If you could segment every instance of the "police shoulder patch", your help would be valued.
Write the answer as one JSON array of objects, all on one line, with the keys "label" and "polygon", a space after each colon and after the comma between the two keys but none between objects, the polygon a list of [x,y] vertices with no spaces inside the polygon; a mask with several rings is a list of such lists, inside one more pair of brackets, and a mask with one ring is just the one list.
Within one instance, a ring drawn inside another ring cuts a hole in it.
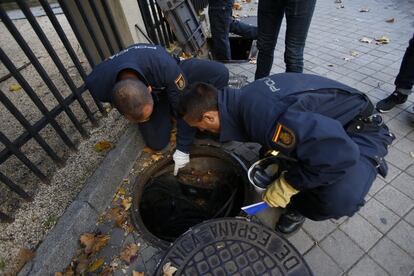
[{"label": "police shoulder patch", "polygon": [[178,74],[180,75],[176,78],[175,83],[177,87],[179,90],[183,90],[184,89],[186,84],[185,85],[185,80],[182,74]]},{"label": "police shoulder patch", "polygon": [[295,145],[296,141],[296,138],[293,131],[285,126],[279,123],[278,123],[276,127],[275,132],[272,139],[273,142],[278,145],[285,148],[291,148]]}]

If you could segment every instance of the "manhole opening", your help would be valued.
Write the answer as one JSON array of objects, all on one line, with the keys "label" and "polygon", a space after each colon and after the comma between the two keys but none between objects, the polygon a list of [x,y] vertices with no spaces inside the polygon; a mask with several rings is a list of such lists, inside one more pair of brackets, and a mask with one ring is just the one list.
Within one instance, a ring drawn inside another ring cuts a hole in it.
[{"label": "manhole opening", "polygon": [[[251,58],[251,52],[256,52],[255,50],[256,46],[254,44],[253,46],[253,41],[252,39],[248,39],[237,36],[230,36],[229,39],[230,42],[231,60],[224,60],[221,62],[228,63],[238,63],[247,62]],[[209,37],[208,42],[211,48],[212,46],[212,41]],[[253,54],[255,55],[255,53],[252,53]]]},{"label": "manhole opening", "polygon": [[136,188],[138,192],[134,194],[134,204],[139,207],[134,209],[134,220],[139,231],[143,233],[149,241],[163,248],[184,233],[191,227],[207,220],[224,217],[233,217],[238,215],[246,197],[247,183],[245,169],[234,157],[212,146],[207,149],[199,149],[192,152],[191,162],[186,168],[181,170],[177,177],[172,175],[173,163],[171,158],[157,162],[144,173],[150,175],[138,181]]}]

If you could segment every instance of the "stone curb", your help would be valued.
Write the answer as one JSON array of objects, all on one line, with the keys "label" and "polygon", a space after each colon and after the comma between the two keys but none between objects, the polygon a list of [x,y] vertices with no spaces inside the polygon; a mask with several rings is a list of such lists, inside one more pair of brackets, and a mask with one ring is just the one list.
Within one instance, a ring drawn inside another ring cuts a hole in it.
[{"label": "stone curb", "polygon": [[103,161],[93,174],[88,178],[84,187],[75,200],[71,204],[60,218],[58,222],[55,226],[48,234],[36,251],[36,255],[33,260],[26,264],[19,273],[18,276],[35,275],[54,275],[54,272],[64,270],[71,260],[75,253],[78,246],[78,239],[81,234],[95,229],[98,215],[104,211],[105,207],[109,205],[113,195],[121,182],[129,173],[134,163],[141,153],[144,144],[137,127],[130,126],[123,135],[113,150],[109,152]]}]

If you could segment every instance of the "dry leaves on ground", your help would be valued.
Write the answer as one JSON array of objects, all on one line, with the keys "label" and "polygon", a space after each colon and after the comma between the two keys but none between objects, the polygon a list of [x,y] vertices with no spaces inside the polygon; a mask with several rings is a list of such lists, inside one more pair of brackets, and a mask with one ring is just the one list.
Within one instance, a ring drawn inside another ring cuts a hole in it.
[{"label": "dry leaves on ground", "polygon": [[152,160],[155,161],[160,161],[158,160],[162,159],[163,155],[161,154],[153,154],[151,157]]},{"label": "dry leaves on ground", "polygon": [[132,272],[132,276],[144,276],[144,272],[140,272],[134,271]]},{"label": "dry leaves on ground", "polygon": [[30,261],[35,255],[36,254],[32,251],[26,248],[21,248],[16,258],[16,271],[20,271],[26,263]]},{"label": "dry leaves on ground", "polygon": [[257,59],[255,58],[251,58],[249,61],[250,64],[257,64]]},{"label": "dry leaves on ground", "polygon": [[390,23],[394,23],[395,22],[395,18],[388,18],[390,19],[386,19],[385,22]]},{"label": "dry leaves on ground", "polygon": [[113,143],[109,141],[105,140],[101,140],[103,141],[100,141],[94,145],[94,150],[97,152],[101,152],[112,148],[113,147]]},{"label": "dry leaves on ground", "polygon": [[166,276],[172,276],[177,270],[177,268],[173,266],[172,266],[170,262],[167,262],[163,267],[163,275]]},{"label": "dry leaves on ground", "polygon": [[123,199],[126,193],[125,189],[123,187],[119,187],[116,193],[113,198],[112,203],[116,203],[120,198]]},{"label": "dry leaves on ground", "polygon": [[107,266],[104,266],[100,274],[98,275],[103,276],[110,276],[112,275],[112,271],[113,271],[111,267]]},{"label": "dry leaves on ground", "polygon": [[12,92],[16,92],[22,89],[22,87],[18,84],[11,84],[9,87],[9,91]]},{"label": "dry leaves on ground", "polygon": [[54,276],[73,276],[75,275],[72,269],[72,267],[68,267],[64,272],[56,272],[55,271]]},{"label": "dry leaves on ground", "polygon": [[368,12],[371,10],[369,8],[365,7],[362,8],[358,11],[363,12]]},{"label": "dry leaves on ground", "polygon": [[152,154],[157,154],[161,152],[157,151],[156,151],[146,146],[147,147],[144,147],[142,151],[145,153]]},{"label": "dry leaves on ground", "polygon": [[120,255],[120,258],[126,262],[128,264],[132,262],[136,259],[138,250],[139,250],[139,245],[132,243],[131,243],[124,248]]},{"label": "dry leaves on ground", "polygon": [[242,5],[239,3],[234,3],[233,5],[233,9],[236,10],[242,10]]},{"label": "dry leaves on ground", "polygon": [[360,42],[367,43],[369,44],[373,42],[373,39],[367,37],[363,37],[359,39]]},{"label": "dry leaves on ground", "polygon": [[81,244],[84,246],[84,250],[86,254],[96,253],[106,246],[109,240],[110,236],[108,235],[97,235],[89,233],[85,233],[81,235],[80,240]]},{"label": "dry leaves on ground", "polygon": [[124,198],[121,203],[122,207],[126,210],[125,211],[129,210],[132,204],[132,197],[126,197],[128,198]]},{"label": "dry leaves on ground", "polygon": [[114,221],[116,226],[122,228],[127,219],[127,215],[128,216],[124,208],[117,206],[108,211],[106,218]]},{"label": "dry leaves on ground", "polygon": [[98,259],[91,263],[88,267],[87,272],[93,272],[100,268],[103,265],[104,261],[104,257],[102,257]]},{"label": "dry leaves on ground", "polygon": [[352,57],[355,57],[359,56],[359,52],[355,51],[351,51],[350,53]]},{"label": "dry leaves on ground", "polygon": [[386,36],[382,36],[380,37],[375,39],[377,45],[378,44],[388,44],[390,43],[390,39]]}]

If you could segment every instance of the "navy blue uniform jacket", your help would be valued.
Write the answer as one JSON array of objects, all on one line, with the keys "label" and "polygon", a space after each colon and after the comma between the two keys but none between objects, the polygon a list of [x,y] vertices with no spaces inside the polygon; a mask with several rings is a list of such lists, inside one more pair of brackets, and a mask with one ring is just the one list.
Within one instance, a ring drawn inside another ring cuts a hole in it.
[{"label": "navy blue uniform jacket", "polygon": [[376,133],[368,134],[363,133],[351,135],[345,131],[344,126],[360,113],[367,106],[369,101],[363,94],[352,88],[332,80],[313,75],[292,73],[283,73],[260,79],[241,89],[225,89],[219,92],[219,111],[221,123],[220,136],[221,141],[227,141],[231,140],[256,142],[279,151],[298,160],[295,164],[285,175],[286,180],[294,187],[299,190],[305,190],[334,183],[346,174],[347,169],[354,165],[359,159],[361,155],[372,157],[376,155],[382,156],[386,154],[386,142],[382,136]]},{"label": "navy blue uniform jacket", "polygon": [[[179,100],[179,96],[181,92],[187,84],[187,82],[198,78],[201,73],[194,69],[189,68],[192,74],[188,76],[185,75],[179,65],[177,59],[173,58],[163,47],[157,45],[143,44],[135,44],[111,57],[94,67],[93,72],[86,78],[86,86],[94,97],[103,102],[112,102],[111,96],[111,92],[120,71],[127,69],[131,69],[135,71],[140,75],[141,79],[147,86],[151,86],[153,90],[153,96],[155,103],[157,99],[156,95],[167,93],[168,98],[171,108],[175,110]],[[195,130],[191,128],[182,120],[178,118],[177,131],[177,149],[188,152],[192,143]],[[222,82],[221,76],[217,76],[217,79],[209,80],[212,85]],[[192,63],[186,63],[183,65],[189,67]],[[223,88],[222,84],[219,88]]]}]

